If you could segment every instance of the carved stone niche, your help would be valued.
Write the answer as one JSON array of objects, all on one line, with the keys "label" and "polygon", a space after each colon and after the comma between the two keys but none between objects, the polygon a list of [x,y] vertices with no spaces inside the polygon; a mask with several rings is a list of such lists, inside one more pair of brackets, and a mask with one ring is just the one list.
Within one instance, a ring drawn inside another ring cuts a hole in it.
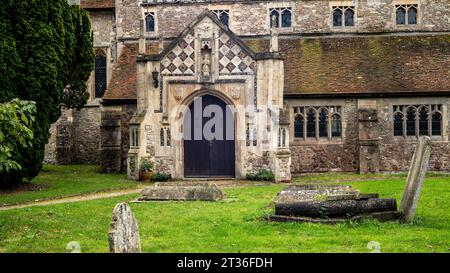
[{"label": "carved stone niche", "polygon": [[212,79],[211,67],[212,53],[212,49],[211,44],[212,46],[212,40],[210,39],[202,39],[201,42],[201,58],[200,81],[203,82],[210,82]]}]

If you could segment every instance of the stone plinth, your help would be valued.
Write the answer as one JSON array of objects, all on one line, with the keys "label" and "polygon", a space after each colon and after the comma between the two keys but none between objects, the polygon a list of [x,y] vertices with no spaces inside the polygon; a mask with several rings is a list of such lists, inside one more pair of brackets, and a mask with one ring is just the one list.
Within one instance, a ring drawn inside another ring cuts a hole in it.
[{"label": "stone plinth", "polygon": [[363,194],[349,186],[341,185],[334,186],[306,185],[296,185],[285,188],[277,196],[275,202],[275,215],[269,216],[269,220],[285,222],[289,221],[302,222],[336,223],[357,220],[365,218],[373,218],[384,221],[398,219],[396,199],[392,198],[378,198],[378,194]]},{"label": "stone plinth", "polygon": [[143,190],[140,195],[138,199],[140,201],[168,201],[166,200],[185,201],[197,200],[204,201],[215,201],[223,199],[225,196],[224,192],[215,185],[214,184],[204,185],[182,185],[184,186],[176,185],[164,185],[164,182],[155,186],[148,187]]}]

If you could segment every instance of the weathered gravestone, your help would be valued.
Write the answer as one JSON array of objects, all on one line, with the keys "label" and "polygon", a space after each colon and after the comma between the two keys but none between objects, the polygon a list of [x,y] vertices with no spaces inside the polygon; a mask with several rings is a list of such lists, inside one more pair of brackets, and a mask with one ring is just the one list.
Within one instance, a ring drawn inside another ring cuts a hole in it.
[{"label": "weathered gravestone", "polygon": [[132,213],[130,206],[126,203],[120,203],[115,206],[113,211],[112,222],[110,226],[109,233],[109,240],[110,252],[115,253],[141,253],[141,247],[140,240],[138,223]]},{"label": "weathered gravestone", "polygon": [[163,201],[167,200],[184,201],[196,200],[207,201],[215,201],[223,199],[225,197],[225,193],[219,188],[215,184],[195,183],[190,182],[182,183],[176,182],[178,183],[159,183],[154,186],[148,187],[143,190],[138,198],[138,201]]},{"label": "weathered gravestone", "polygon": [[427,170],[430,156],[431,152],[431,140],[428,136],[424,136],[419,138],[419,142],[416,147],[414,153],[409,171],[405,188],[403,196],[401,201],[400,210],[403,213],[405,221],[408,222],[412,221],[415,215],[417,204],[418,204],[425,175]]}]

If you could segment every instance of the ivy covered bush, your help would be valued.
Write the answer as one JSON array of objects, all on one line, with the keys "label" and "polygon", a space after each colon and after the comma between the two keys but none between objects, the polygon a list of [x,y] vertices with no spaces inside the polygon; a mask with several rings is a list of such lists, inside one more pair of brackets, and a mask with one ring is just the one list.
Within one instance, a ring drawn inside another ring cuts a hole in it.
[{"label": "ivy covered bush", "polygon": [[50,125],[59,118],[61,107],[74,108],[80,108],[85,104],[88,96],[86,83],[93,68],[94,61],[93,46],[90,21],[87,13],[78,6],[68,5],[66,0],[1,0],[0,10],[0,104],[16,99],[35,102],[36,112],[35,120],[29,125],[33,135],[30,145],[20,145],[17,149],[12,160],[22,167],[11,169],[7,172],[4,168],[0,171],[0,185],[12,184],[21,182],[24,177],[30,179],[37,175],[42,166],[45,145],[48,141]]},{"label": "ivy covered bush", "polygon": [[246,175],[246,179],[248,180],[255,181],[274,181],[274,174],[269,170],[268,170],[263,169],[255,173],[249,173]]}]

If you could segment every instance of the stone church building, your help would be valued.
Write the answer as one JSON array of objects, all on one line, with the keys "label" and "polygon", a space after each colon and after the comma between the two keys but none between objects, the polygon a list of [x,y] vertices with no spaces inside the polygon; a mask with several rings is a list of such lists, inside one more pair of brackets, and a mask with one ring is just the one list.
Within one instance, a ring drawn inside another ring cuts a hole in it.
[{"label": "stone church building", "polygon": [[[291,180],[291,173],[342,171],[363,173],[407,170],[419,135],[431,136],[433,147],[430,168],[437,171],[450,171],[450,2],[446,0],[360,0],[346,1],[312,0],[273,1],[265,0],[82,0],[80,5],[90,13],[94,38],[95,68],[89,81],[90,100],[82,110],[66,110],[52,128],[52,136],[46,148],[45,162],[57,164],[99,164],[103,172],[127,172],[130,179],[138,179],[140,162],[144,157],[154,162],[156,171],[171,174],[173,178],[224,177],[243,178],[248,174],[264,169],[273,171],[277,181]],[[209,128],[213,137],[195,132],[205,133]]]}]

